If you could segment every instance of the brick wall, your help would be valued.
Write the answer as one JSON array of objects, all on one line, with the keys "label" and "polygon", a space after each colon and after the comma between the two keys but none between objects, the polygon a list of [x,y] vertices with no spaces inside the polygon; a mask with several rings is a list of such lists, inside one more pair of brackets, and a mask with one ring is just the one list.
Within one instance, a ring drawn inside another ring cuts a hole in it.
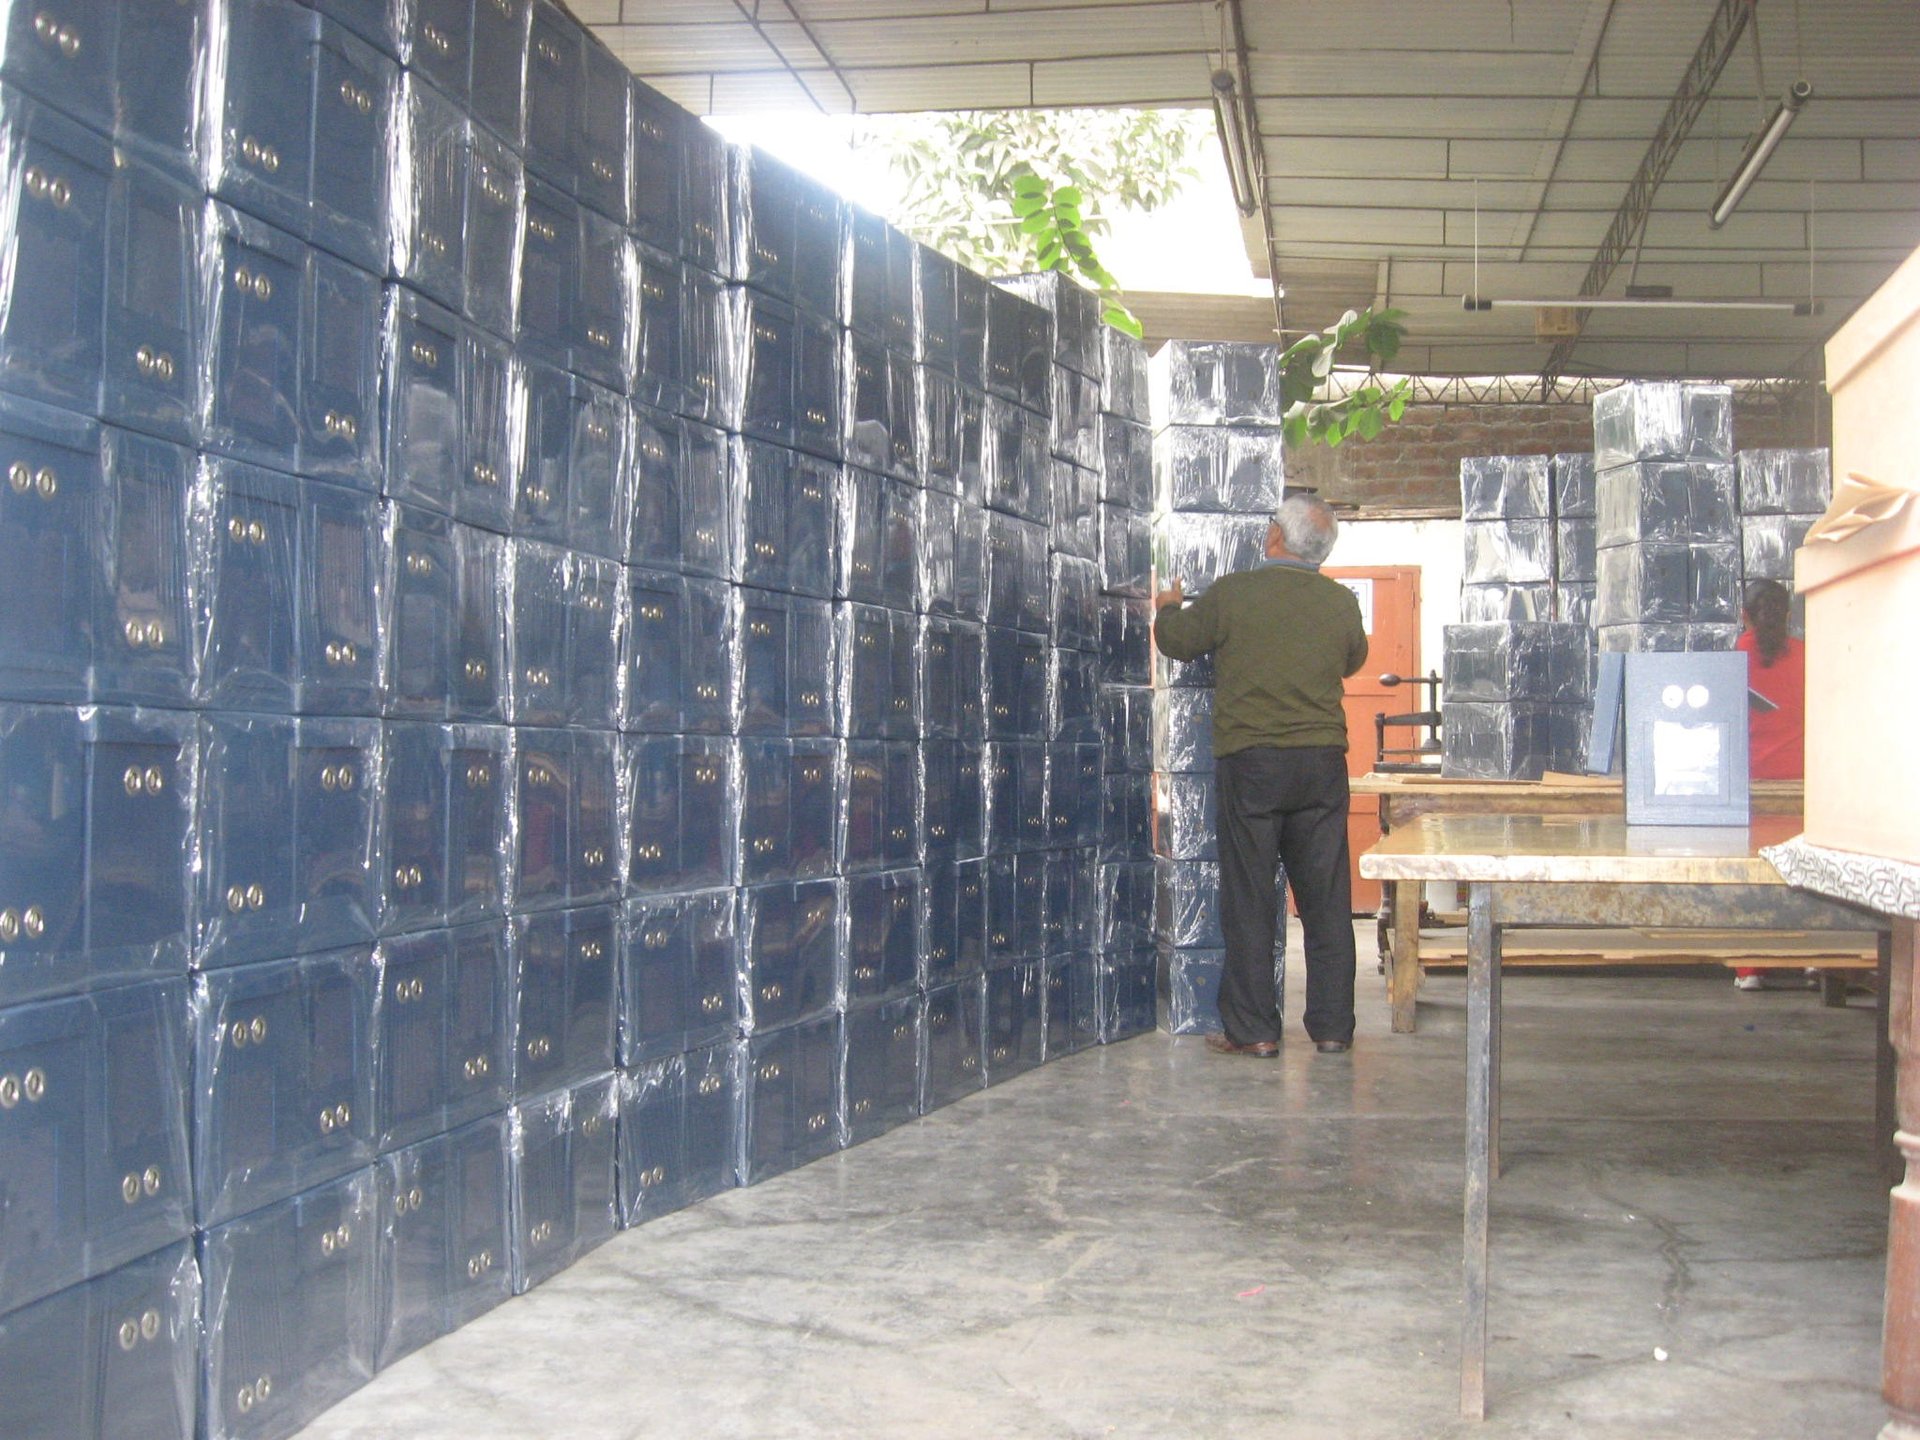
[{"label": "brick wall", "polygon": [[[1328,501],[1351,504],[1371,517],[1457,515],[1459,511],[1458,464],[1462,457],[1475,455],[1553,453],[1592,448],[1591,405],[1433,405],[1410,407],[1399,424],[1390,426],[1372,442],[1350,442],[1334,450],[1320,445],[1290,448],[1285,456],[1289,486],[1313,486]],[[1825,445],[1830,433],[1830,407],[1824,392],[1811,387],[1789,401],[1762,396],[1736,403],[1734,435],[1738,449]]]}]

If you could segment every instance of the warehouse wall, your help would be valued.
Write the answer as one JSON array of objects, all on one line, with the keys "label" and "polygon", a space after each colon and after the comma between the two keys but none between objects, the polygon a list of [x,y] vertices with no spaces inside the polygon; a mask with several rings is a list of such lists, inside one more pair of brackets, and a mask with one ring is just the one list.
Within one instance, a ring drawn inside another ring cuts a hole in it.
[{"label": "warehouse wall", "polygon": [[[1591,404],[1562,405],[1430,405],[1410,407],[1403,419],[1375,440],[1331,450],[1323,446],[1290,447],[1285,461],[1290,485],[1317,487],[1324,498],[1388,515],[1457,514],[1459,509],[1459,462],[1463,457],[1496,454],[1517,455],[1589,451],[1593,448]],[[1781,402],[1770,398],[1741,399],[1735,406],[1735,426],[1742,448],[1791,448],[1823,445],[1830,432],[1830,404],[1823,390],[1811,386],[1798,397]]]}]

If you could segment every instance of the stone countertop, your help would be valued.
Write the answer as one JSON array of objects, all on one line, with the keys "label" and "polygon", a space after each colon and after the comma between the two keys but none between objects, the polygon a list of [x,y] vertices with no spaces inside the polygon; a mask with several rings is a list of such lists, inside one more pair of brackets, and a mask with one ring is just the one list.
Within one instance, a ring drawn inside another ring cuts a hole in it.
[{"label": "stone countertop", "polygon": [[1785,884],[1778,870],[1758,851],[1793,837],[1802,824],[1795,816],[1760,816],[1746,828],[1629,826],[1617,815],[1558,816],[1429,814],[1394,830],[1360,857],[1360,874],[1368,879],[1643,884]]}]

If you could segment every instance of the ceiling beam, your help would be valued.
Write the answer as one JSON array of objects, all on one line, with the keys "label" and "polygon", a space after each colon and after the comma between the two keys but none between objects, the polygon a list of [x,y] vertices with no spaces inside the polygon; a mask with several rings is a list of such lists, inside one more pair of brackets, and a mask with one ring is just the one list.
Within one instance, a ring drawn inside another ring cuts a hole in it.
[{"label": "ceiling beam", "polygon": [[[1755,0],[1721,0],[1632,179],[1577,293],[1580,297],[1598,297],[1646,224],[1656,193],[1705,104],[1714,85],[1751,18]],[[1551,396],[1591,314],[1586,310],[1576,310],[1574,336],[1556,342],[1541,372],[1542,393]]]}]

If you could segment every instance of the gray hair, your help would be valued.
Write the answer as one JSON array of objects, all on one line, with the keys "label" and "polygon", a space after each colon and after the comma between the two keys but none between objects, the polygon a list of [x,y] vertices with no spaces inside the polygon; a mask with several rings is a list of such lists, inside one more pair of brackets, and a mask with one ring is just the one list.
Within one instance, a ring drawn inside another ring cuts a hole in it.
[{"label": "gray hair", "polygon": [[1289,554],[1308,564],[1317,565],[1323,562],[1333,549],[1338,533],[1338,523],[1332,510],[1325,502],[1313,496],[1298,494],[1286,497],[1273,513],[1272,524],[1280,530]]}]

